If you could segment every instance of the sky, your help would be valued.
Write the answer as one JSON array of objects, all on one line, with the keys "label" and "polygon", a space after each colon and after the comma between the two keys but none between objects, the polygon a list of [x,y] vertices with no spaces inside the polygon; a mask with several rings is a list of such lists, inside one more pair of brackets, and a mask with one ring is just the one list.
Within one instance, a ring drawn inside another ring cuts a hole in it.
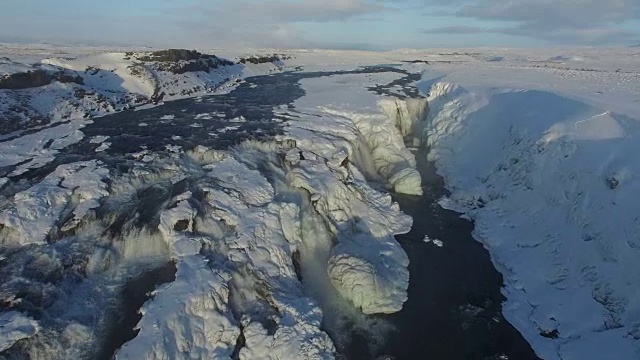
[{"label": "sky", "polygon": [[87,45],[124,45],[162,47],[224,48],[237,47],[316,48],[383,50],[398,48],[458,47],[498,46],[503,47],[586,46],[610,46],[640,44],[640,0],[107,0],[0,0],[0,41],[29,42],[81,43]]}]

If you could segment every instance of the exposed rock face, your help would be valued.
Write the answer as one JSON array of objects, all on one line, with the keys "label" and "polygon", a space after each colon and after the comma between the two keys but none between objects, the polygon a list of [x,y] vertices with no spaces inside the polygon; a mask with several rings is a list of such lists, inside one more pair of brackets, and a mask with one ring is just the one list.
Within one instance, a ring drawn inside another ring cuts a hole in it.
[{"label": "exposed rock face", "polygon": [[257,64],[269,63],[269,62],[273,63],[282,61],[283,60],[289,59],[291,57],[274,54],[273,55],[255,56],[246,57],[242,58],[239,59],[239,63],[246,64],[246,63]]},{"label": "exposed rock face", "polygon": [[[152,62],[167,62],[190,61],[205,58],[209,58],[211,57],[216,58],[215,56],[202,54],[195,50],[177,49],[168,49],[166,50],[162,50],[149,53],[146,55],[138,57],[139,61]],[[134,55],[130,53],[129,54]]]},{"label": "exposed rock face", "polygon": [[84,80],[81,76],[74,72],[72,73],[60,72],[56,74],[55,75],[55,80],[62,83],[74,83],[79,85],[83,85],[84,84]]},{"label": "exposed rock face", "polygon": [[222,66],[226,66],[235,65],[231,61],[219,58],[214,55],[209,55],[200,53],[194,50],[176,49],[168,49],[149,53],[138,57],[139,61],[156,63],[153,67],[160,71],[167,71],[176,74],[183,74],[189,72],[208,72],[213,69],[216,69]]},{"label": "exposed rock face", "polygon": [[53,78],[50,74],[42,70],[33,70],[31,71],[21,72],[5,75],[0,78],[0,89],[9,89],[13,90],[30,88],[48,85],[52,82]]},{"label": "exposed rock face", "polygon": [[11,74],[6,74],[0,77],[0,89],[18,90],[39,87],[48,85],[54,81],[58,81],[62,83],[71,83],[82,84],[84,83],[83,78],[74,72],[71,73],[63,71],[52,73],[39,69],[35,69],[23,72],[18,72]]}]

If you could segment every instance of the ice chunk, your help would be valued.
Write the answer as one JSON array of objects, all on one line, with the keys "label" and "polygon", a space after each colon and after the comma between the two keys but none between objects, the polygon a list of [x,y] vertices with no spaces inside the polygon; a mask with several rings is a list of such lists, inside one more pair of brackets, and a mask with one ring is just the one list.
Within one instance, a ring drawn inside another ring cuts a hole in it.
[{"label": "ice chunk", "polygon": [[0,353],[9,348],[18,341],[33,336],[39,332],[39,326],[36,321],[18,312],[13,311],[0,314]]},{"label": "ice chunk", "polygon": [[425,235],[423,239],[424,242],[427,243],[432,243],[437,246],[439,247],[443,247],[444,244],[443,241],[436,239],[432,239],[427,235]]}]

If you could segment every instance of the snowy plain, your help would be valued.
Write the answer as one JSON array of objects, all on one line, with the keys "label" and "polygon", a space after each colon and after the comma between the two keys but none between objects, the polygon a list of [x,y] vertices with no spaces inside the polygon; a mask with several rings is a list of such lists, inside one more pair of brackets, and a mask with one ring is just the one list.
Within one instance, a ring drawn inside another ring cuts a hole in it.
[{"label": "snowy plain", "polygon": [[[513,49],[401,50],[383,53],[339,51],[280,51],[292,57],[281,66],[270,64],[220,70],[203,80],[194,73],[161,79],[167,89],[176,79],[189,89],[209,81],[219,84],[221,92],[233,92],[236,80],[283,70],[338,71],[383,64],[421,75],[415,85],[424,97],[416,102],[370,91],[376,85],[393,83],[401,73],[341,74],[299,80],[305,95],[273,112],[286,119],[284,132],[270,143],[248,142],[229,149],[168,147],[167,153],[142,152],[133,155],[133,171],[118,175],[99,159],[62,165],[45,176],[23,177],[53,162],[61,151],[84,138],[83,129],[93,118],[84,118],[85,107],[54,119],[57,125],[4,134],[0,143],[1,189],[0,272],[14,279],[2,286],[0,352],[20,343],[33,358],[86,357],[90,348],[106,330],[102,319],[79,321],[80,315],[102,304],[81,304],[82,292],[113,295],[126,280],[169,261],[176,264],[175,281],[156,287],[142,308],[138,334],[117,351],[116,358],[217,358],[264,359],[334,358],[334,341],[327,334],[333,312],[367,325],[365,314],[397,312],[406,298],[408,276],[406,255],[392,236],[410,230],[412,219],[402,213],[386,192],[421,194],[420,179],[410,147],[426,145],[451,194],[440,203],[475,221],[474,237],[487,248],[496,267],[505,277],[503,313],[543,359],[636,359],[640,348],[640,267],[636,259],[640,250],[640,156],[640,51],[636,48],[587,49]],[[83,72],[89,65],[117,76],[111,79],[88,76],[85,86],[112,94],[152,96],[155,86],[148,78],[131,76],[124,51],[115,54],[111,49],[40,47],[3,45],[2,74],[23,70],[36,62]],[[47,279],[68,266],[60,252],[70,248],[84,260],[83,291],[75,295],[42,280],[43,288],[56,299],[47,314],[64,313],[54,321],[17,311],[24,300],[12,292],[33,281],[21,268],[39,265]],[[160,206],[154,233],[132,227],[116,242],[104,236],[122,216],[116,209],[132,202],[145,189],[169,184],[170,194]],[[57,112],[67,85],[53,84],[43,88],[2,92],[4,103],[28,96],[37,112]],[[109,137],[92,137],[102,153],[109,150]],[[238,53],[202,50],[228,59],[258,52]],[[234,117],[220,133],[235,131],[244,118]],[[198,179],[188,190],[175,190],[182,179]],[[59,310],[66,296],[79,310]],[[198,91],[167,98],[200,96],[212,92]],[[98,216],[101,208],[114,210],[107,217]]]}]

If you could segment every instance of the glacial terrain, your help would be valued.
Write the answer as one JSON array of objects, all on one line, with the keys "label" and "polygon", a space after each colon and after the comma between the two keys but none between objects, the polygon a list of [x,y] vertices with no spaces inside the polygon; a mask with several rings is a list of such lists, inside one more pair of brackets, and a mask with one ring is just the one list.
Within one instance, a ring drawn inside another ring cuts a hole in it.
[{"label": "glacial terrain", "polygon": [[640,53],[634,48],[547,50],[481,49],[377,52],[268,50],[259,51],[115,49],[1,45],[0,60],[0,359],[539,359],[634,359],[640,357],[640,267],[637,258],[640,247],[639,159],[640,130]]}]

